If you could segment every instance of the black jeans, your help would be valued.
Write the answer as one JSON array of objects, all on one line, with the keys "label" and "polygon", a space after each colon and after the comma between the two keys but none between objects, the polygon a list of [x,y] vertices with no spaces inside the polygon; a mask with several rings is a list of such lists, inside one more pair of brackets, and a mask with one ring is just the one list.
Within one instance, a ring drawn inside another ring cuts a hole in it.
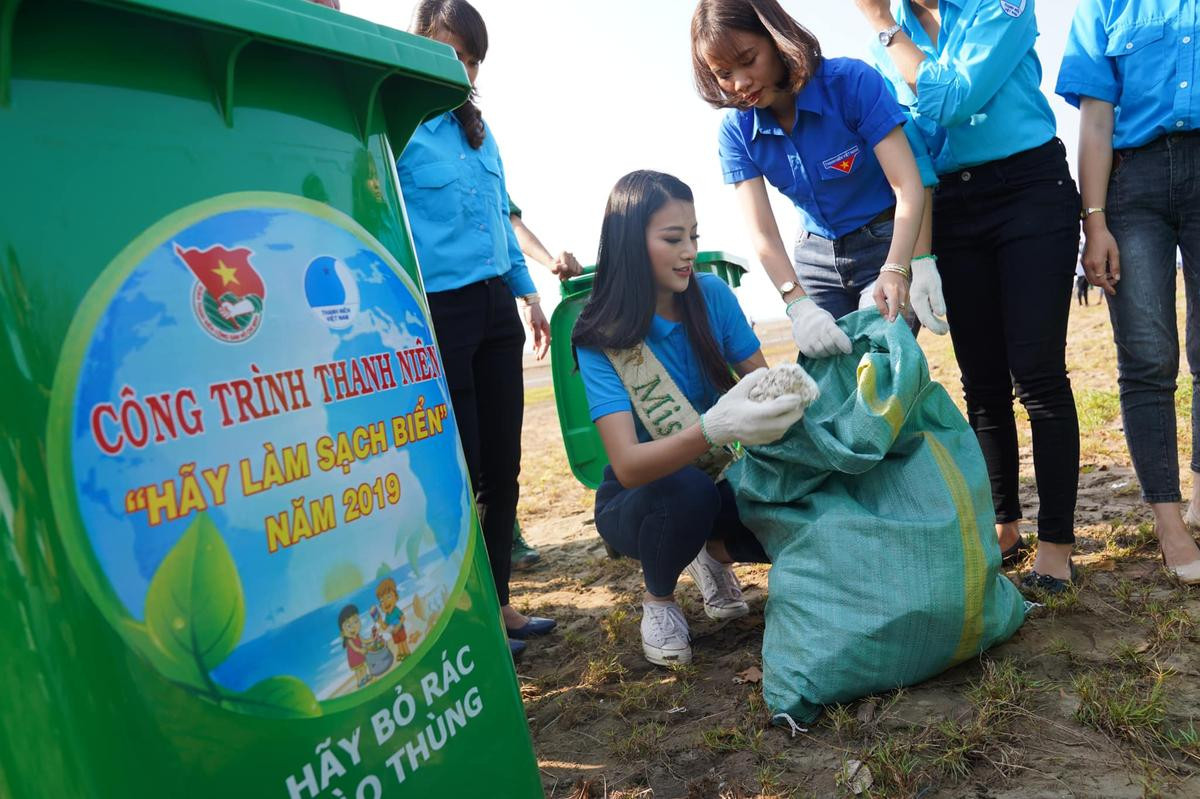
[{"label": "black jeans", "polygon": [[519,492],[518,483],[523,412],[522,352],[526,338],[510,289],[497,277],[448,291],[428,293],[428,302],[476,502],[497,593],[501,605],[508,605],[512,538]]},{"label": "black jeans", "polygon": [[977,435],[988,466],[997,522],[1020,520],[1017,437],[1013,405],[1013,389],[1030,417],[1038,499],[1038,539],[1052,543],[1072,543],[1079,465],[1079,435],[1077,415],[1065,362],[1066,332],[1079,239],[1079,195],[1069,171],[1062,142],[1054,138],[1044,145],[989,163],[941,176],[934,194],[933,247],[942,281],[956,358],[960,367],[969,421]]},{"label": "black jeans", "polygon": [[614,549],[624,555],[641,560],[646,588],[652,595],[663,597],[673,593],[679,576],[709,539],[721,539],[732,559],[738,562],[771,562],[756,537],[740,521],[731,486],[724,480],[718,483],[698,468],[689,466],[663,478],[635,488],[626,488],[617,481],[611,467],[606,466],[595,500],[595,518],[598,533]]}]

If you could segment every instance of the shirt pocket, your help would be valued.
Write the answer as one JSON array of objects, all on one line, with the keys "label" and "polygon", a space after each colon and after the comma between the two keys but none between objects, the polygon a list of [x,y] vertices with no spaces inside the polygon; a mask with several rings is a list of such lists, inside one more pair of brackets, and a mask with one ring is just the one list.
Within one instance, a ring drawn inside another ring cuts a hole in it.
[{"label": "shirt pocket", "polygon": [[1114,60],[1122,85],[1121,98],[1132,98],[1159,93],[1170,76],[1175,63],[1173,54],[1167,52],[1170,43],[1165,37],[1165,22],[1157,21],[1119,28],[1110,33],[1105,54]]},{"label": "shirt pocket", "polygon": [[434,162],[415,167],[411,172],[412,197],[408,197],[410,210],[414,210],[421,216],[431,221],[441,222],[450,220],[455,216],[461,205],[461,190],[459,186],[459,171],[453,162]]}]

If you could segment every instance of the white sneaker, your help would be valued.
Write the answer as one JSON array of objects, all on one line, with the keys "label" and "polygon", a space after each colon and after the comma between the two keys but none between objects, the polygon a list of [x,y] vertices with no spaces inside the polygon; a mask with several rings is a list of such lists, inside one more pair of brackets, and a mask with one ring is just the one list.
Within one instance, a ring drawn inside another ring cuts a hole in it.
[{"label": "white sneaker", "polygon": [[742,596],[740,583],[731,565],[721,563],[708,554],[707,549],[703,547],[695,558],[685,569],[701,591],[705,612],[711,619],[718,620],[734,619],[749,614],[749,608]]},{"label": "white sneaker", "polygon": [[668,604],[650,603],[643,603],[643,615],[641,623],[641,631],[645,656],[651,663],[664,666],[691,663],[692,651],[687,623],[678,605],[672,602]]}]

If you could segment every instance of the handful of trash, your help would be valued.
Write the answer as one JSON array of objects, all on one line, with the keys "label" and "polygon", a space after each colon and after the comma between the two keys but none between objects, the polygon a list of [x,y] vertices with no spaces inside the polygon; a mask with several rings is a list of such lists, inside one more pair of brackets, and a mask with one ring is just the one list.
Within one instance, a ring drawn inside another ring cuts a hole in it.
[{"label": "handful of trash", "polygon": [[785,364],[769,368],[766,374],[751,388],[747,395],[750,400],[757,402],[764,402],[780,396],[791,394],[800,396],[803,406],[807,409],[820,395],[820,391],[815,381],[799,364]]}]

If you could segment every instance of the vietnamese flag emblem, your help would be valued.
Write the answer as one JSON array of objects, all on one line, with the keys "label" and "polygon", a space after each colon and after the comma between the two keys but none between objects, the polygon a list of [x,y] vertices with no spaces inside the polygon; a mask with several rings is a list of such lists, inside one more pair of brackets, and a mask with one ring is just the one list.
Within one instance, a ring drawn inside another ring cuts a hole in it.
[{"label": "vietnamese flag emblem", "polygon": [[193,300],[193,306],[201,326],[211,335],[229,344],[246,340],[255,333],[261,321],[266,291],[262,278],[250,263],[252,251],[244,247],[229,249],[217,244],[203,251],[196,248],[184,249],[175,243],[174,252],[197,279]]},{"label": "vietnamese flag emblem", "polygon": [[842,174],[849,174],[853,168],[860,150],[858,146],[855,146],[822,162],[822,165],[825,169],[838,172]]}]

